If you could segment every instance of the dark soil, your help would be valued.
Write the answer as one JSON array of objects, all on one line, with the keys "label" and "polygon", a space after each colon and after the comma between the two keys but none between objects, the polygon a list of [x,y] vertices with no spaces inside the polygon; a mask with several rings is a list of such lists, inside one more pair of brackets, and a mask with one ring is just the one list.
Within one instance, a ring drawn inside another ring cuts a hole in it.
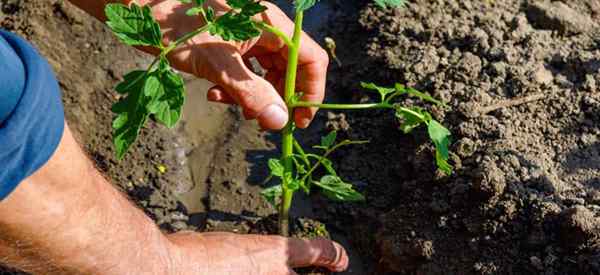
[{"label": "dark soil", "polygon": [[[384,111],[322,112],[310,130],[298,133],[305,144],[314,144],[325,131],[336,128],[342,138],[369,139],[371,144],[343,149],[334,156],[340,175],[366,194],[367,204],[332,204],[318,195],[295,198],[294,215],[311,217],[325,223],[332,236],[350,248],[353,265],[350,274],[600,274],[600,91],[600,2],[596,0],[547,1],[507,0],[486,1],[414,0],[403,9],[383,11],[357,0],[329,0],[330,27],[315,36],[329,35],[335,39],[342,67],[332,63],[329,84],[330,101],[355,102],[370,100],[368,94],[357,92],[360,80],[388,84],[400,82],[428,92],[448,103],[449,109],[426,107],[453,132],[452,158],[456,173],[447,177],[435,171],[431,147],[423,130],[405,136],[397,128],[399,123],[392,113]],[[267,172],[266,159],[277,156],[277,135],[259,131],[255,123],[241,120],[237,109],[206,105],[200,92],[189,98],[185,122],[176,132],[151,124],[128,157],[120,163],[114,159],[110,137],[110,106],[117,98],[111,90],[124,72],[148,63],[148,57],[119,44],[102,25],[63,1],[30,1],[0,0],[0,26],[27,37],[51,61],[61,84],[69,124],[100,170],[102,170],[165,230],[198,229],[249,232],[260,219],[276,212],[257,195]],[[488,111],[490,105],[527,96],[537,96],[537,101]],[[190,90],[205,89],[208,84],[189,83]],[[158,165],[167,166],[167,173],[159,173]],[[407,104],[422,104],[409,98]]]},{"label": "dark soil", "polygon": [[[342,135],[354,139],[371,139],[371,145],[346,149],[338,154],[338,166],[347,180],[360,183],[368,198],[367,205],[325,205],[322,218],[348,233],[366,257],[377,265],[373,274],[600,274],[600,170],[599,116],[600,94],[596,83],[600,82],[600,2],[596,1],[413,1],[404,9],[382,11],[371,6],[364,7],[357,18],[348,18],[341,31],[330,33],[342,46],[338,52],[345,66],[335,70],[331,88],[351,101],[361,100],[365,95],[355,93],[358,79],[387,84],[400,82],[430,93],[448,103],[450,109],[430,109],[454,133],[453,158],[456,172],[450,177],[433,172],[432,146],[428,144],[424,131],[405,136],[396,130],[398,123],[391,112],[347,112],[328,124],[343,131]],[[540,100],[483,114],[481,110],[498,102],[542,93]],[[363,41],[356,37],[358,32],[366,33]]]}]

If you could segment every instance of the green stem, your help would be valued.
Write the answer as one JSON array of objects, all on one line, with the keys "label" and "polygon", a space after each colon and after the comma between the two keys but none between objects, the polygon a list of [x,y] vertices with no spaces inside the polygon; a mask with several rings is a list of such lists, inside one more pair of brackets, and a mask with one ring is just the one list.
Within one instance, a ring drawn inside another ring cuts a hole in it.
[{"label": "green stem", "polygon": [[[298,11],[295,17],[295,24],[294,33],[292,39],[292,44],[288,46],[289,50],[288,57],[288,64],[286,73],[284,97],[286,104],[290,104],[294,98],[295,94],[297,71],[300,45],[302,33],[303,11]],[[293,135],[294,125],[293,120],[294,108],[288,105],[289,117],[289,121],[282,132],[282,158],[285,173],[292,173],[293,167],[293,143],[294,139]],[[287,177],[284,177],[282,188],[283,189],[281,206],[279,212],[279,228],[281,236],[289,236],[289,210],[291,206],[294,190],[289,189],[289,183]]]},{"label": "green stem", "polygon": [[395,107],[388,103],[377,103],[355,104],[335,104],[317,103],[300,101],[290,105],[295,108],[300,107],[317,107],[323,109],[346,109],[350,110],[365,109],[390,109]]},{"label": "green stem", "polygon": [[162,51],[161,55],[165,56],[180,45],[184,43],[195,36],[201,33],[208,31],[211,25],[211,23],[207,23],[206,25],[191,32],[186,34],[178,39],[174,42],[169,44],[169,46]]},{"label": "green stem", "polygon": [[289,47],[293,45],[295,45],[294,44],[291,38],[280,30],[268,24],[261,21],[254,21],[256,24],[256,26],[265,31],[271,32],[277,36]]},{"label": "green stem", "polygon": [[308,171],[300,181],[305,182],[312,173],[323,164],[323,159],[325,159],[332,153],[341,147],[352,144],[364,144],[370,142],[368,141],[354,141],[346,140],[326,150],[322,157],[318,158],[317,159],[317,163],[314,164]]}]

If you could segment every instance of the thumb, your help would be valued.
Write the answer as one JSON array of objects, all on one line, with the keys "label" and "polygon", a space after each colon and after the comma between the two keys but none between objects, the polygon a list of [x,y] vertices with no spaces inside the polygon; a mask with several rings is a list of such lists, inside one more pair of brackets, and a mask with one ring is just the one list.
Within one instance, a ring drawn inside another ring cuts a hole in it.
[{"label": "thumb", "polygon": [[285,103],[274,87],[268,81],[253,73],[245,64],[239,54],[235,54],[225,59],[221,59],[221,64],[215,69],[215,73],[208,79],[218,85],[210,88],[207,96],[210,101],[227,102],[232,100],[243,108],[244,117],[247,119],[256,119],[263,129],[282,129],[288,121],[289,117],[288,111]]},{"label": "thumb", "polygon": [[327,268],[332,271],[339,272],[346,270],[348,266],[349,262],[348,256],[344,248],[338,243],[321,238],[311,240],[291,239],[289,241],[289,263],[291,267],[297,267],[318,266]]}]

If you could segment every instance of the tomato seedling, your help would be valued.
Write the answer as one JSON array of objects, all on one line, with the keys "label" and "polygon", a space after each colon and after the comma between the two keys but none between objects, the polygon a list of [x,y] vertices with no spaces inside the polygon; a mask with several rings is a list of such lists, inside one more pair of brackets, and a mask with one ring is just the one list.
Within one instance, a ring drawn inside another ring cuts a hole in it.
[{"label": "tomato seedling", "polygon": [[[422,125],[426,126],[430,138],[435,146],[435,162],[441,171],[450,174],[453,168],[448,164],[450,132],[422,108],[403,106],[400,101],[402,95],[414,96],[432,104],[445,105],[427,94],[399,84],[392,87],[383,87],[370,83],[360,83],[364,89],[376,92],[379,96],[378,102],[365,104],[334,104],[301,101],[301,92],[296,90],[296,76],[304,12],[314,6],[318,0],[295,0],[294,33],[291,37],[275,27],[263,22],[255,20],[253,16],[267,10],[258,0],[227,0],[230,10],[218,17],[205,0],[179,0],[189,5],[186,15],[199,17],[206,24],[167,45],[163,44],[162,33],[159,25],[153,17],[149,6],[110,4],[106,6],[107,25],[123,43],[133,46],[153,47],[161,51],[146,70],[136,70],[125,75],[123,81],[116,86],[116,91],[126,96],[113,105],[112,110],[116,115],[113,124],[113,139],[118,159],[122,158],[137,138],[140,130],[150,117],[168,127],[173,127],[180,118],[185,96],[184,80],[171,66],[166,55],[188,40],[201,33],[208,32],[227,41],[244,41],[260,35],[264,31],[270,32],[281,38],[289,50],[284,96],[291,118],[295,108],[316,107],[323,109],[391,109],[402,122],[400,128],[405,134]],[[320,144],[314,146],[315,153],[306,152],[294,137],[295,125],[291,120],[282,131],[282,153],[280,159],[269,159],[270,176],[280,179],[280,184],[266,189],[261,194],[279,209],[279,231],[283,236],[289,235],[289,211],[294,193],[300,189],[309,194],[313,186],[317,186],[326,197],[339,201],[362,201],[366,198],[354,189],[352,184],[346,183],[336,172],[328,156],[338,148],[353,144],[363,144],[367,141],[344,140],[337,143],[337,132],[332,132],[322,138]],[[381,8],[396,7],[404,4],[404,0],[373,0]],[[316,180],[313,172],[322,167],[327,174]]]}]

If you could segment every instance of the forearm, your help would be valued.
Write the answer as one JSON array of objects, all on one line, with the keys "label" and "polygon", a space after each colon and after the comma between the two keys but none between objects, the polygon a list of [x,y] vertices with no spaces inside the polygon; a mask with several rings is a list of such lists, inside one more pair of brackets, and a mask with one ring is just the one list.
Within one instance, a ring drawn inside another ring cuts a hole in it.
[{"label": "forearm", "polygon": [[[167,274],[170,263],[169,255],[170,249],[169,243],[153,222],[131,204],[100,175],[83,153],[67,128],[56,152],[47,164],[33,175],[22,182],[16,190],[6,199],[0,203],[0,260],[14,267],[41,274]],[[150,266],[142,263],[156,263]],[[155,270],[158,266],[163,270]]]}]

